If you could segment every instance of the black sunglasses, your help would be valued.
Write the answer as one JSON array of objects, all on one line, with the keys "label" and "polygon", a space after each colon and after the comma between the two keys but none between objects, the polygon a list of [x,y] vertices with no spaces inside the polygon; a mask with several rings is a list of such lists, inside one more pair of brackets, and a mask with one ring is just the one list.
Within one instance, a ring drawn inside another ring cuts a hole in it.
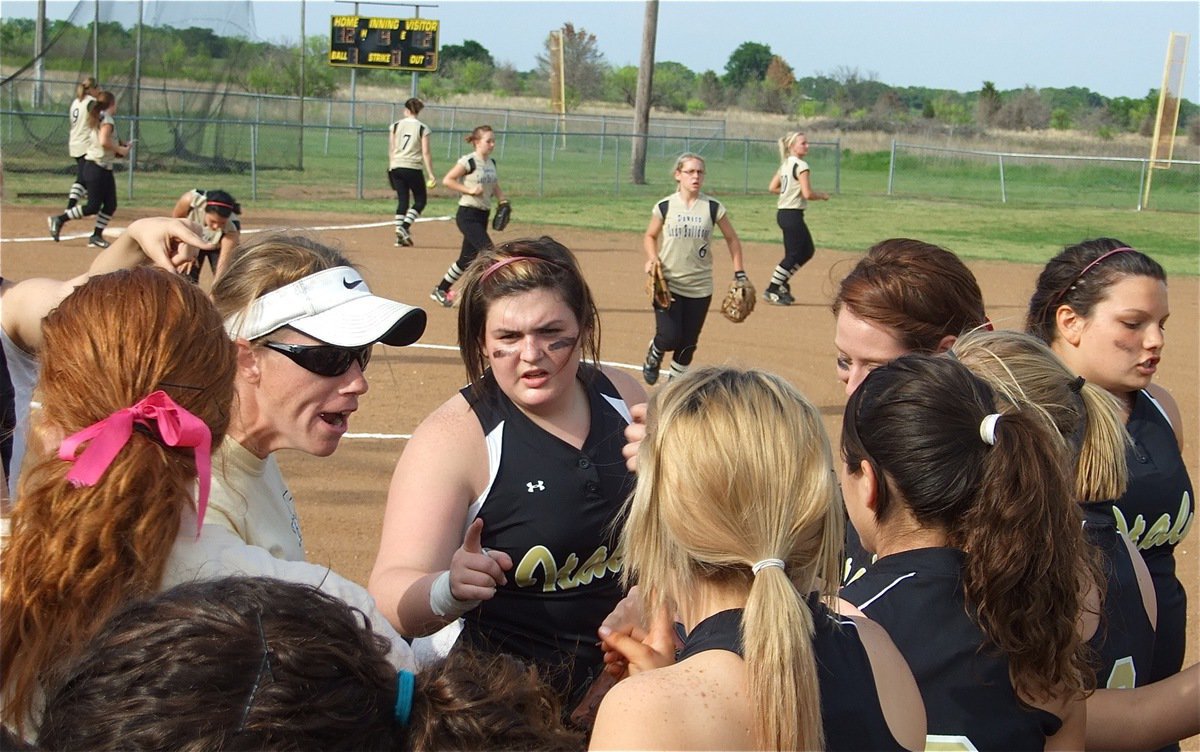
[{"label": "black sunglasses", "polygon": [[364,372],[372,354],[372,344],[352,348],[330,345],[301,345],[268,341],[263,343],[264,347],[283,354],[296,364],[308,371],[321,376],[334,377],[345,374],[356,360]]}]

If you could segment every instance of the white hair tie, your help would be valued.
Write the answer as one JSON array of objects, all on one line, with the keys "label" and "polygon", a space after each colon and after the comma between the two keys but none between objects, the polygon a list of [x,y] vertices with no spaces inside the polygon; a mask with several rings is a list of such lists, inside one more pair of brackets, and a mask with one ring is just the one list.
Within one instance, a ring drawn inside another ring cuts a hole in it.
[{"label": "white hair tie", "polygon": [[996,427],[1001,415],[997,413],[986,415],[982,420],[979,427],[979,433],[980,437],[984,443],[990,446],[994,446],[996,441]]},{"label": "white hair tie", "polygon": [[752,565],[752,572],[755,576],[763,569],[769,567],[777,567],[781,569],[785,569],[785,563],[783,560],[775,558],[767,558],[757,562]]}]

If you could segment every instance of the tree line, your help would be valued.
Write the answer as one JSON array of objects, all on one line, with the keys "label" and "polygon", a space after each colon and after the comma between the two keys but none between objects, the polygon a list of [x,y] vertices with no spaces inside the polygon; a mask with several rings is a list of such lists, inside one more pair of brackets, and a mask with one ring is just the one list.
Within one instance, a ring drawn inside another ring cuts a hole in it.
[{"label": "tree line", "polygon": [[[986,80],[978,90],[967,92],[883,83],[875,74],[848,67],[798,77],[793,66],[764,43],[745,42],[731,53],[722,71],[693,71],[681,63],[666,61],[655,63],[652,106],[661,111],[696,114],[733,108],[804,118],[824,117],[844,129],[894,130],[911,124],[936,123],[954,127],[1000,128],[1013,130],[1078,129],[1106,138],[1122,132],[1152,133],[1158,105],[1158,89],[1151,89],[1141,98],[1104,96],[1085,87],[1000,89]],[[298,95],[302,79],[307,97],[328,97],[349,86],[350,70],[326,64],[329,41],[324,35],[306,38],[303,76],[297,46],[221,36],[204,27],[145,27],[142,33],[142,76],[191,80],[265,94]],[[482,43],[470,40],[441,46],[438,72],[421,74],[421,94],[430,103],[454,94],[488,93],[503,96],[548,96],[550,61],[548,50],[538,56],[536,68],[521,72],[508,62],[498,62]],[[587,101],[633,106],[637,80],[637,67],[608,65],[595,35],[569,22],[562,25],[567,108],[572,109]],[[46,57],[46,70],[75,74],[91,41],[91,26],[49,21],[46,36],[55,40]],[[133,31],[113,22],[99,24],[101,81],[132,78]],[[0,21],[0,63],[13,68],[28,64],[33,48],[34,20],[17,18]],[[364,69],[357,70],[358,83],[408,89],[410,72]],[[1179,127],[1200,144],[1200,107],[1185,99],[1180,102]]]}]

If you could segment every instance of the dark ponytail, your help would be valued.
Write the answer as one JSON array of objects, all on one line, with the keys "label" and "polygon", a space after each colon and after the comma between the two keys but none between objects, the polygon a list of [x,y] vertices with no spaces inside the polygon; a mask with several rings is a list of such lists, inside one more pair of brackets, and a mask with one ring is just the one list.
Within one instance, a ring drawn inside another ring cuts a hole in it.
[{"label": "dark ponytail", "polygon": [[880,478],[876,518],[886,521],[902,504],[922,527],[944,530],[948,545],[965,551],[963,582],[965,597],[985,635],[1008,657],[1013,686],[1026,702],[1083,690],[1089,675],[1077,625],[1084,591],[1096,571],[1082,537],[1081,523],[1072,493],[1073,475],[1066,469],[1064,440],[1042,420],[1020,414],[1008,406],[994,428],[994,444],[987,443],[981,424],[987,415],[1001,413],[993,389],[952,358],[909,354],[871,372],[846,405],[842,445],[844,458],[852,470],[866,459]]}]

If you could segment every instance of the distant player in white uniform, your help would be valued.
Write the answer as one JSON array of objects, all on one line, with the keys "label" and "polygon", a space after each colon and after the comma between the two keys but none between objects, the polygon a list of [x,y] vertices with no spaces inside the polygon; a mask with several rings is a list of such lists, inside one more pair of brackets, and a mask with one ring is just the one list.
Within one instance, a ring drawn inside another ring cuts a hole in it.
[{"label": "distant player in white uniform", "polygon": [[234,251],[240,242],[242,207],[232,195],[221,189],[207,190],[197,188],[186,192],[178,199],[171,215],[178,218],[188,218],[202,227],[205,241],[217,245],[214,250],[199,250],[199,256],[187,273],[193,282],[198,282],[202,266],[206,260],[215,278],[224,272],[232,258]]},{"label": "distant player in white uniform", "polygon": [[[423,101],[415,97],[407,100],[404,106],[404,118],[391,124],[389,132],[389,182],[397,196],[397,206],[394,220],[397,246],[413,246],[410,227],[420,215],[427,203],[427,190],[435,185],[430,146],[431,130],[417,118],[424,106]],[[410,192],[412,199],[411,208],[409,202]],[[423,165],[425,173],[421,171]]]},{"label": "distant player in white uniform", "polygon": [[495,147],[495,136],[490,124],[475,127],[465,140],[474,145],[473,153],[462,156],[443,178],[443,185],[461,195],[455,221],[463,237],[460,255],[451,265],[429,296],[444,307],[452,307],[454,297],[451,289],[480,251],[493,245],[487,230],[492,199],[502,202],[505,197],[498,181],[496,162],[490,157]]},{"label": "distant player in white uniform", "polygon": [[713,293],[712,257],[710,252],[714,226],[720,228],[729,250],[736,279],[745,279],[741,243],[723,205],[700,192],[706,175],[703,158],[691,153],[684,153],[677,159],[673,173],[679,190],[656,203],[643,242],[646,258],[645,269],[648,274],[655,263],[660,264],[673,300],[667,309],[655,308],[655,335],[649,346],[643,368],[643,377],[647,384],[656,384],[664,354],[672,350],[671,375],[679,376],[686,372],[692,361]]},{"label": "distant player in white uniform", "polygon": [[81,81],[77,86],[75,99],[71,103],[68,110],[69,120],[69,154],[76,163],[76,176],[69,192],[66,210],[74,207],[86,194],[83,175],[85,156],[91,139],[91,135],[87,120],[88,112],[98,90],[96,80],[89,76]]},{"label": "distant player in white uniform", "polygon": [[794,301],[787,281],[815,254],[814,241],[803,217],[808,201],[829,199],[829,194],[812,190],[809,164],[804,160],[809,147],[805,133],[793,132],[778,140],[782,163],[770,183],[768,190],[779,195],[777,206],[777,223],[783,232],[784,256],[773,272],[770,283],[764,292],[764,300],[777,305],[791,305]]}]

